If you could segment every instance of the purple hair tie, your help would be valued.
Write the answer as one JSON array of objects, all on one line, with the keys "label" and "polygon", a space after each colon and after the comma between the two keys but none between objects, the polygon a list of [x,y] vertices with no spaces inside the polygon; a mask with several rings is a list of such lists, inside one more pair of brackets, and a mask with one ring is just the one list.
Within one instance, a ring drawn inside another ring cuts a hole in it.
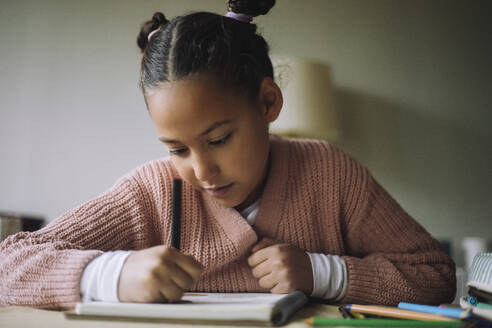
[{"label": "purple hair tie", "polygon": [[245,14],[232,12],[233,11],[228,11],[226,15],[225,16],[242,22],[249,23],[253,20],[253,17]]}]

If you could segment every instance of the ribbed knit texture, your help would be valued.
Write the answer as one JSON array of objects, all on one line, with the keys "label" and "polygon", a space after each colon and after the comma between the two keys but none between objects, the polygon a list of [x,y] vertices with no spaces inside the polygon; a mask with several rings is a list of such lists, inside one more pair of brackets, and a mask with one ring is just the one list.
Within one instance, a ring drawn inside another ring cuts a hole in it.
[{"label": "ribbed knit texture", "polygon": [[[434,239],[395,202],[361,165],[328,143],[310,140],[291,140],[271,136],[271,165],[255,225],[251,227],[236,210],[222,206],[209,196],[193,189],[191,185],[183,183],[181,248],[184,253],[191,254],[207,268],[193,289],[197,291],[250,292],[263,292],[247,264],[250,249],[259,238],[264,236],[289,243],[308,251],[342,256],[346,262],[348,273],[348,288],[343,303],[395,304],[400,301],[434,304],[453,301],[455,291],[455,264],[442,250],[438,242]],[[122,178],[107,192],[58,218],[39,231],[30,233],[22,232],[8,238],[0,245],[0,304],[11,304],[60,309],[72,308],[79,299],[79,280],[86,264],[104,251],[133,249],[138,250],[161,244],[170,245],[172,179],[178,175],[169,159],[160,159],[142,165]]]}]

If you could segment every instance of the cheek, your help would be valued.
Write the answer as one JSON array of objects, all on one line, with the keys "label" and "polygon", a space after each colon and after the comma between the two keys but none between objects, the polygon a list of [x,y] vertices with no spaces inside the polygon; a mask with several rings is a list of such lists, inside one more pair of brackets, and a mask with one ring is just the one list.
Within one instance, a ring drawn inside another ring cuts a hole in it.
[{"label": "cheek", "polygon": [[268,135],[264,140],[260,138],[254,139],[255,138],[250,138],[247,143],[243,143],[236,148],[236,156],[231,156],[230,159],[234,159],[234,163],[230,163],[229,167],[235,168],[235,172],[239,171],[241,175],[249,181],[255,183],[260,177],[257,176],[262,174],[268,155]]},{"label": "cheek", "polygon": [[188,165],[185,161],[181,160],[177,157],[172,156],[171,159],[172,162],[179,174],[182,179],[194,186],[196,186],[194,175],[194,173],[192,167]]}]

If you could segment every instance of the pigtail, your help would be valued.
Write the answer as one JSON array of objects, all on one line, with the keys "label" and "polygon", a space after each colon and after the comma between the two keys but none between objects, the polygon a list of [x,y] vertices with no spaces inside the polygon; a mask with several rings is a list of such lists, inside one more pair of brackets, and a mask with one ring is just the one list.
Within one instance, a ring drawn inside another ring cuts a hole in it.
[{"label": "pigtail", "polygon": [[151,20],[148,21],[143,24],[139,33],[137,37],[137,44],[143,53],[147,47],[150,41],[151,37],[153,37],[156,31],[164,26],[169,22],[166,18],[163,13],[159,12],[155,12]]}]

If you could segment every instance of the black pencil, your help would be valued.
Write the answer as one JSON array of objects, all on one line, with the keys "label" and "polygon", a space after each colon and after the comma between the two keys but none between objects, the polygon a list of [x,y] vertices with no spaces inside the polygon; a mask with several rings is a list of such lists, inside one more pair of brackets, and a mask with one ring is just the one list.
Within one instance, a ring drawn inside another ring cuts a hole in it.
[{"label": "black pencil", "polygon": [[171,247],[180,250],[180,241],[181,219],[181,209],[182,187],[182,179],[173,179],[172,200],[172,216],[171,239]]}]

